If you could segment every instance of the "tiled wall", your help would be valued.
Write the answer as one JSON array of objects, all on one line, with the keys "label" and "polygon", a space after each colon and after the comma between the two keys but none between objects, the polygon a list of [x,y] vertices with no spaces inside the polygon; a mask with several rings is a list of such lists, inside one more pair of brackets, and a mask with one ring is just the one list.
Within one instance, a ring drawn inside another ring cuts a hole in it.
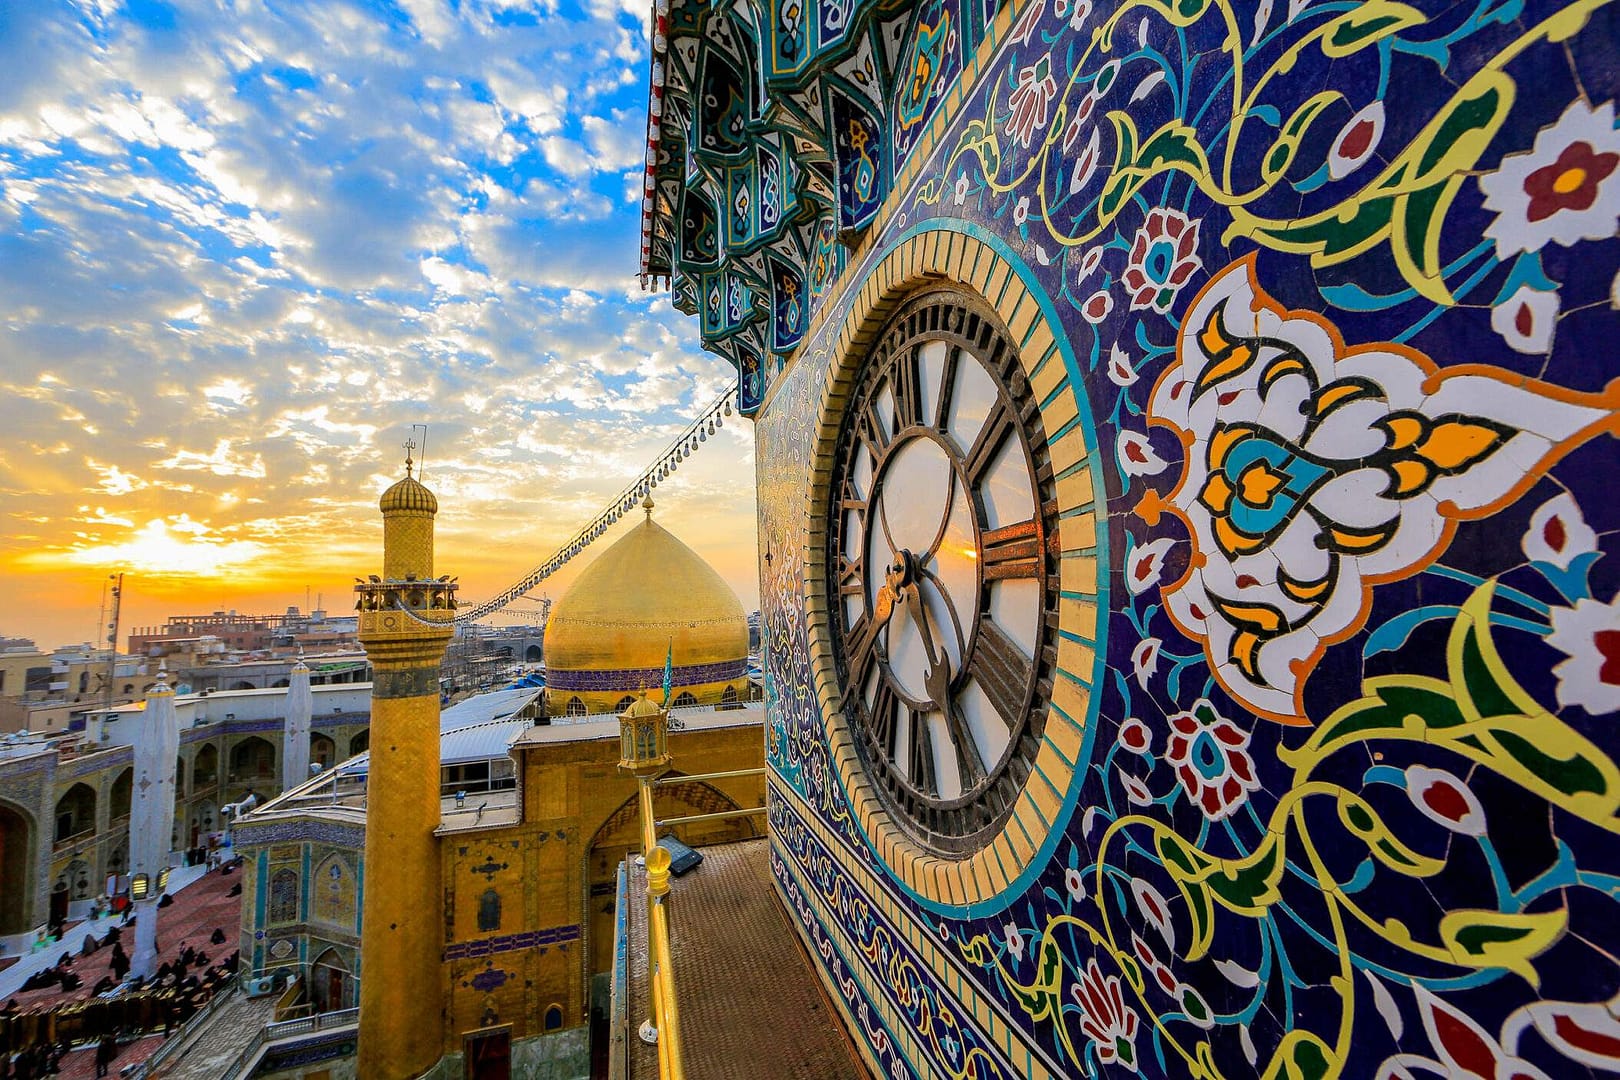
[{"label": "tiled wall", "polygon": [[[1152,1076],[1581,1076],[1620,1069],[1620,768],[1620,562],[1615,547],[1620,266],[1620,17],[1609,3],[1129,3],[1026,0],[1002,12],[949,127],[921,143],[858,256],[758,414],[758,483],[776,878],[851,1025],[885,1076],[1064,1076],[1133,1071]],[[945,278],[991,302],[1020,346],[1057,469],[1062,554],[1060,665],[1042,751],[1048,796],[1019,811],[994,869],[904,859],[861,792],[825,663],[812,490],[827,468],[826,411],[841,404],[838,379],[907,289]]]}]

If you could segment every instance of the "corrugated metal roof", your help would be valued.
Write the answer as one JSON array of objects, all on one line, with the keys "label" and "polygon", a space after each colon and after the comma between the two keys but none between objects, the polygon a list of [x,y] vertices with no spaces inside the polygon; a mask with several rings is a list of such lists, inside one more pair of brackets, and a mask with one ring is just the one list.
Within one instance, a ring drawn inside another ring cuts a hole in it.
[{"label": "corrugated metal roof", "polygon": [[512,716],[538,697],[544,691],[536,688],[517,688],[490,692],[472,697],[441,710],[441,731],[446,732],[459,728],[480,724]]},{"label": "corrugated metal roof", "polygon": [[509,743],[514,736],[531,725],[527,719],[504,719],[481,724],[468,725],[441,733],[441,765],[502,758],[507,756]]},{"label": "corrugated metal roof", "polygon": [[[509,742],[519,733],[531,726],[531,720],[511,718],[544,691],[531,687],[490,692],[470,698],[441,710],[441,765],[502,758],[507,755]],[[369,751],[343,762],[339,770],[345,774],[366,773],[369,765]]]}]

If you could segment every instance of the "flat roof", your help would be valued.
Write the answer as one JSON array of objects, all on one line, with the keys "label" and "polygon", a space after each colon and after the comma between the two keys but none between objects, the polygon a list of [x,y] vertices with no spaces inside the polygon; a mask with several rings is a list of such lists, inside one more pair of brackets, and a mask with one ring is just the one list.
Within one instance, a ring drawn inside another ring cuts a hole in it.
[{"label": "flat roof", "polygon": [[[511,746],[515,750],[525,746],[590,741],[618,738],[620,730],[619,717],[615,714],[600,714],[581,718],[552,717],[549,723],[528,728],[512,741]],[[671,711],[671,732],[713,730],[762,725],[764,720],[763,702],[753,702],[733,708],[717,709],[711,707]]]},{"label": "flat roof", "polygon": [[[767,838],[701,848],[703,863],[670,883],[671,961],[674,970],[685,1074],[693,1080],[866,1080],[870,1074],[853,1047],[836,1010],[802,948],[771,883]],[[647,975],[645,869],[629,859],[629,1016],[632,1028],[651,1014]],[[627,1041],[631,1080],[654,1080],[658,1075],[657,1051],[631,1033]],[[769,1007],[738,1008],[740,1002]]]}]

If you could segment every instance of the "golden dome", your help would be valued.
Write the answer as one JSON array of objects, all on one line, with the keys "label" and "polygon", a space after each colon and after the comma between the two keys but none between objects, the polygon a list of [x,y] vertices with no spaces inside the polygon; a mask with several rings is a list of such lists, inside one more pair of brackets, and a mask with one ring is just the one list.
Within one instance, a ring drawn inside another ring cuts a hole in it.
[{"label": "golden dome", "polygon": [[659,715],[662,711],[656,702],[652,701],[646,694],[642,694],[622,713],[625,717],[635,719],[650,717]]},{"label": "golden dome", "polygon": [[431,491],[409,474],[409,466],[407,466],[407,475],[386,490],[379,500],[380,509],[385,514],[395,511],[421,511],[436,515],[438,508],[436,497]]},{"label": "golden dome", "polygon": [[740,601],[718,573],[685,544],[652,520],[649,500],[647,517],[590,564],[551,611],[544,636],[549,696],[556,700],[576,693],[589,705],[609,708],[621,695],[661,689],[667,655],[671,661],[673,694],[689,687],[698,699],[717,698],[727,685],[746,690],[747,622]]}]

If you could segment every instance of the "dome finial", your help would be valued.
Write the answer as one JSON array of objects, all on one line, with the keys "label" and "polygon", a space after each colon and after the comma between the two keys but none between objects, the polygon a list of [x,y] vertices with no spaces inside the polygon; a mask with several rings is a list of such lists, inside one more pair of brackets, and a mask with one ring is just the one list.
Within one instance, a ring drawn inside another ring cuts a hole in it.
[{"label": "dome finial", "polygon": [[413,437],[409,437],[402,445],[406,452],[405,463],[407,478],[411,477],[413,465],[412,453],[416,447],[416,443]]},{"label": "dome finial", "polygon": [[650,519],[655,505],[650,492],[644,498],[640,506],[645,510],[648,521]]}]

